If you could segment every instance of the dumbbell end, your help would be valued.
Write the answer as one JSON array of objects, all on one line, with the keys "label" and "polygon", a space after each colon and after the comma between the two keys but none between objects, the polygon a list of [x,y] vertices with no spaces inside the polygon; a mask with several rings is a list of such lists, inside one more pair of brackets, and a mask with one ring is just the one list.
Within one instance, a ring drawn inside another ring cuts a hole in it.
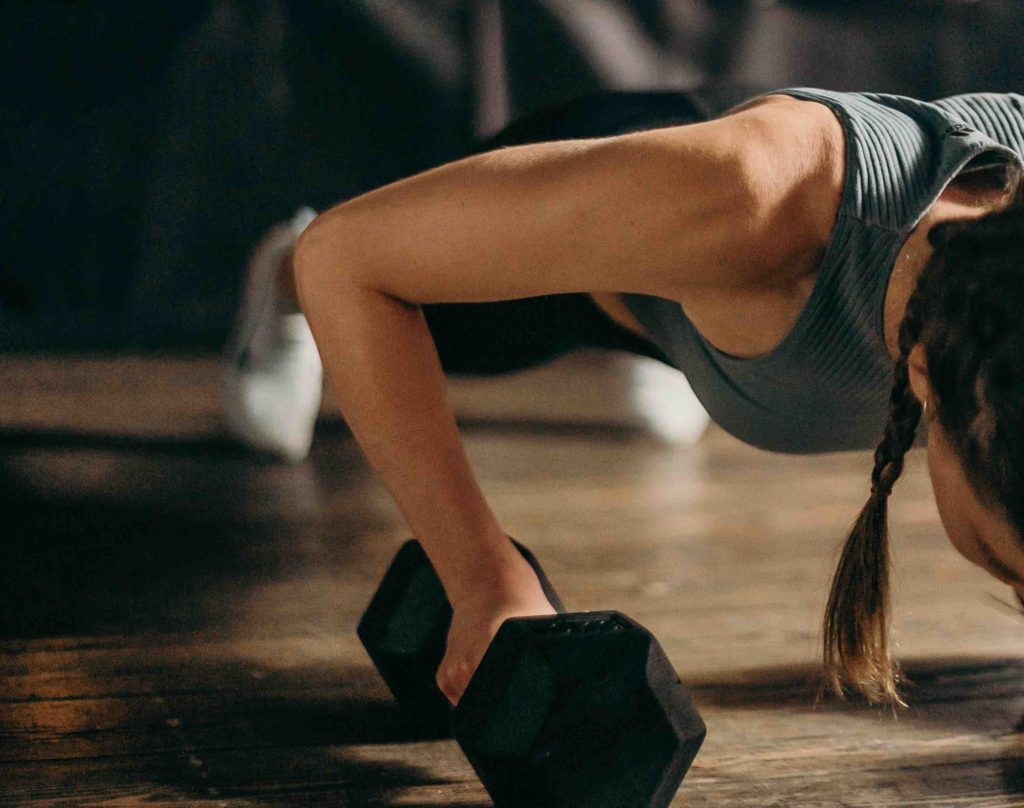
[{"label": "dumbbell end", "polygon": [[357,634],[374,664],[401,708],[403,719],[412,733],[420,737],[450,737],[450,704],[435,684],[436,671],[443,657],[452,611],[440,582],[419,542],[411,538],[403,544],[387,571],[357,627]]},{"label": "dumbbell end", "polygon": [[538,805],[607,808],[663,808],[669,805],[698,752],[706,734],[706,727],[660,645],[647,629],[619,612],[605,611],[564,614],[546,618],[516,618],[503,623],[453,716],[454,734],[497,805],[513,808]]}]

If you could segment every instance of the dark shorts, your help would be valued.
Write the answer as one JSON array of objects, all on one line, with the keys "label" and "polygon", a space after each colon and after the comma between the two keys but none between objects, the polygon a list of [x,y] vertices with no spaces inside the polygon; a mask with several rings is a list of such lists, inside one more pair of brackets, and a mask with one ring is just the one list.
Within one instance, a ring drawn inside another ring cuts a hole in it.
[{"label": "dark shorts", "polygon": [[[528,367],[580,347],[590,346],[639,354],[672,364],[658,347],[610,319],[586,293],[571,293],[493,302],[422,305],[445,372],[452,374],[492,374]],[[566,104],[517,120],[495,135],[480,142],[471,153],[481,153],[503,146],[572,138],[599,137],[706,120],[757,92],[734,88],[717,91],[657,91],[647,92],[609,91],[581,97]]]}]

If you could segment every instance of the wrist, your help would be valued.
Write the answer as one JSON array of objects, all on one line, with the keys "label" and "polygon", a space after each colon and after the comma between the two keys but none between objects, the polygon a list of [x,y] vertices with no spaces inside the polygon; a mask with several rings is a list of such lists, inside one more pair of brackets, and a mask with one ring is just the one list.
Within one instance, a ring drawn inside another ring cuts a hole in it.
[{"label": "wrist", "polygon": [[446,587],[451,604],[456,608],[476,603],[502,601],[514,598],[532,585],[537,586],[537,578],[532,568],[506,534],[499,540],[494,540],[478,546],[464,556],[457,575],[453,577],[450,587]]}]

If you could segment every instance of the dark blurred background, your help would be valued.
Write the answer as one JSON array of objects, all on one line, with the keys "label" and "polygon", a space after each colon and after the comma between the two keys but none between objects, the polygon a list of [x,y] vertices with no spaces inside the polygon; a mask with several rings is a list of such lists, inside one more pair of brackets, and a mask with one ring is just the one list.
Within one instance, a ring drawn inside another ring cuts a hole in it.
[{"label": "dark blurred background", "polygon": [[318,208],[458,156],[509,119],[597,89],[712,88],[722,99],[788,85],[888,92],[930,98],[970,91],[1020,91],[1024,84],[1024,4],[1019,0],[266,0],[178,0],[174,3],[38,1],[0,3],[0,350],[219,349],[230,326],[247,252],[265,229],[305,203]]}]

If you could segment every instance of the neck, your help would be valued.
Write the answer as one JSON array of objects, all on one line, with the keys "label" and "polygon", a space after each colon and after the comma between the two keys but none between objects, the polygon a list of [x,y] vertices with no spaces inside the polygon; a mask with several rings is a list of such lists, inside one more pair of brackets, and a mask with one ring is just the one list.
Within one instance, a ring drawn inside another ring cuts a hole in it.
[{"label": "neck", "polygon": [[886,293],[884,322],[886,347],[890,356],[895,363],[899,358],[898,332],[905,313],[907,304],[919,277],[934,250],[928,241],[928,235],[932,227],[942,222],[957,219],[966,220],[979,218],[996,209],[1005,198],[1002,193],[981,193],[963,188],[952,182],[935,202],[908,237],[895,260]]}]

